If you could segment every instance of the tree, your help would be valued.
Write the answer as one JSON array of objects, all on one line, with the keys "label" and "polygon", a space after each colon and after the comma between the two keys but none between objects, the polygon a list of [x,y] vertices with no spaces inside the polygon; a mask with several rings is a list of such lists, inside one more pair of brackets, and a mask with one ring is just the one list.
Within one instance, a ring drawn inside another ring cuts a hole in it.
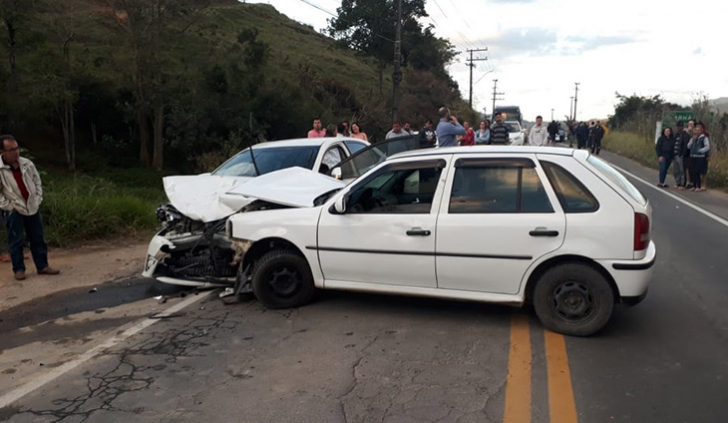
[{"label": "tree", "polygon": [[[179,72],[181,68],[167,52],[175,48],[181,36],[198,18],[198,12],[207,8],[207,2],[202,0],[108,0],[109,12],[107,16],[117,31],[123,35],[132,53],[130,72],[135,100],[134,107],[140,142],[140,162],[157,170],[162,170],[164,162],[164,139],[165,111],[176,92],[173,82],[181,80]],[[152,153],[150,161],[150,130],[151,129]]]},{"label": "tree", "polygon": [[[362,53],[376,59],[378,64],[380,92],[382,89],[384,68],[392,61],[394,54],[394,40],[396,36],[397,12],[398,0],[343,0],[341,6],[337,10],[338,16],[329,20],[328,33],[341,43]],[[422,27],[416,19],[429,16],[425,10],[425,0],[408,0],[402,2],[402,28],[403,40],[408,32],[422,33]]]},{"label": "tree", "polygon": [[26,30],[26,25],[28,21],[27,16],[32,6],[30,0],[0,0],[0,18],[5,28],[7,38],[6,43],[6,47],[9,69],[9,87],[13,89],[17,88],[18,81],[17,60],[18,45],[21,33]]}]

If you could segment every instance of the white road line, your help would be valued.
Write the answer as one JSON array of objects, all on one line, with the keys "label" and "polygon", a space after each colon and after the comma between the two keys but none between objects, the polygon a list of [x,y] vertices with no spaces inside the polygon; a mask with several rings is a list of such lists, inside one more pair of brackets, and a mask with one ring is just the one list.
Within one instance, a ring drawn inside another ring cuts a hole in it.
[{"label": "white road line", "polygon": [[610,162],[610,165],[621,172],[631,177],[653,189],[660,192],[665,195],[672,198],[677,201],[712,219],[717,222],[727,227],[728,227],[728,220],[724,219],[717,215],[681,197],[667,191],[663,188],[660,188],[645,180],[622,168],[617,166]]},{"label": "white road line", "polygon": [[28,394],[63,375],[108,349],[127,339],[152,325],[160,320],[159,318],[171,315],[209,296],[212,291],[200,294],[190,296],[184,300],[160,313],[154,316],[157,318],[147,318],[139,322],[119,335],[115,336],[87,351],[74,360],[70,361],[31,381],[1,396],[0,397],[0,409],[9,405]]}]

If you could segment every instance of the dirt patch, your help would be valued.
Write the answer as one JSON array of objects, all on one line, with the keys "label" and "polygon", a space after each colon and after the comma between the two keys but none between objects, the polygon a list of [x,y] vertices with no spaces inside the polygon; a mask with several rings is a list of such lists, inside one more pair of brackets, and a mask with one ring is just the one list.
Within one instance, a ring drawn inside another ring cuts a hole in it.
[{"label": "dirt patch", "polygon": [[57,292],[80,287],[93,287],[109,281],[119,281],[139,276],[142,270],[148,242],[136,239],[102,243],[65,250],[54,250],[48,255],[51,265],[61,270],[61,274],[56,276],[44,276],[36,274],[31,259],[26,260],[27,274],[28,278],[21,282],[14,280],[11,263],[0,263],[0,296],[5,298],[0,305],[0,312],[37,298],[45,297]]}]

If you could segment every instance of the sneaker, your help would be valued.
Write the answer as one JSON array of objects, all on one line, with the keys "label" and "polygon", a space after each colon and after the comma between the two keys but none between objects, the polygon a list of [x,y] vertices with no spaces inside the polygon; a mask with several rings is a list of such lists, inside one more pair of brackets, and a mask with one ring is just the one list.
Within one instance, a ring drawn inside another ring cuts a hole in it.
[{"label": "sneaker", "polygon": [[55,269],[49,266],[49,267],[46,268],[38,271],[37,273],[40,275],[56,275],[60,274],[60,270]]},{"label": "sneaker", "polygon": [[24,280],[26,279],[26,275],[24,271],[17,271],[19,272],[15,272],[15,279],[18,280]]}]

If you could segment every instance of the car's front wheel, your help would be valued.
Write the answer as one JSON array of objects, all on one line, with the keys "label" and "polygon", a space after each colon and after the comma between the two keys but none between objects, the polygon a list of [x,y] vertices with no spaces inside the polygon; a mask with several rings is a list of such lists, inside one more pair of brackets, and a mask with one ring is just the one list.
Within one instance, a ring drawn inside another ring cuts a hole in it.
[{"label": "car's front wheel", "polygon": [[297,307],[306,304],[312,299],[315,289],[310,268],[305,258],[290,249],[270,251],[260,258],[256,264],[252,279],[253,292],[258,300],[268,308],[277,309]]},{"label": "car's front wheel", "polygon": [[533,302],[536,313],[543,324],[550,330],[567,335],[580,336],[588,336],[594,334],[605,326],[611,318],[614,306],[614,294],[608,282],[602,274],[595,269],[585,264],[577,263],[560,264],[549,270],[541,276],[534,289]]}]

